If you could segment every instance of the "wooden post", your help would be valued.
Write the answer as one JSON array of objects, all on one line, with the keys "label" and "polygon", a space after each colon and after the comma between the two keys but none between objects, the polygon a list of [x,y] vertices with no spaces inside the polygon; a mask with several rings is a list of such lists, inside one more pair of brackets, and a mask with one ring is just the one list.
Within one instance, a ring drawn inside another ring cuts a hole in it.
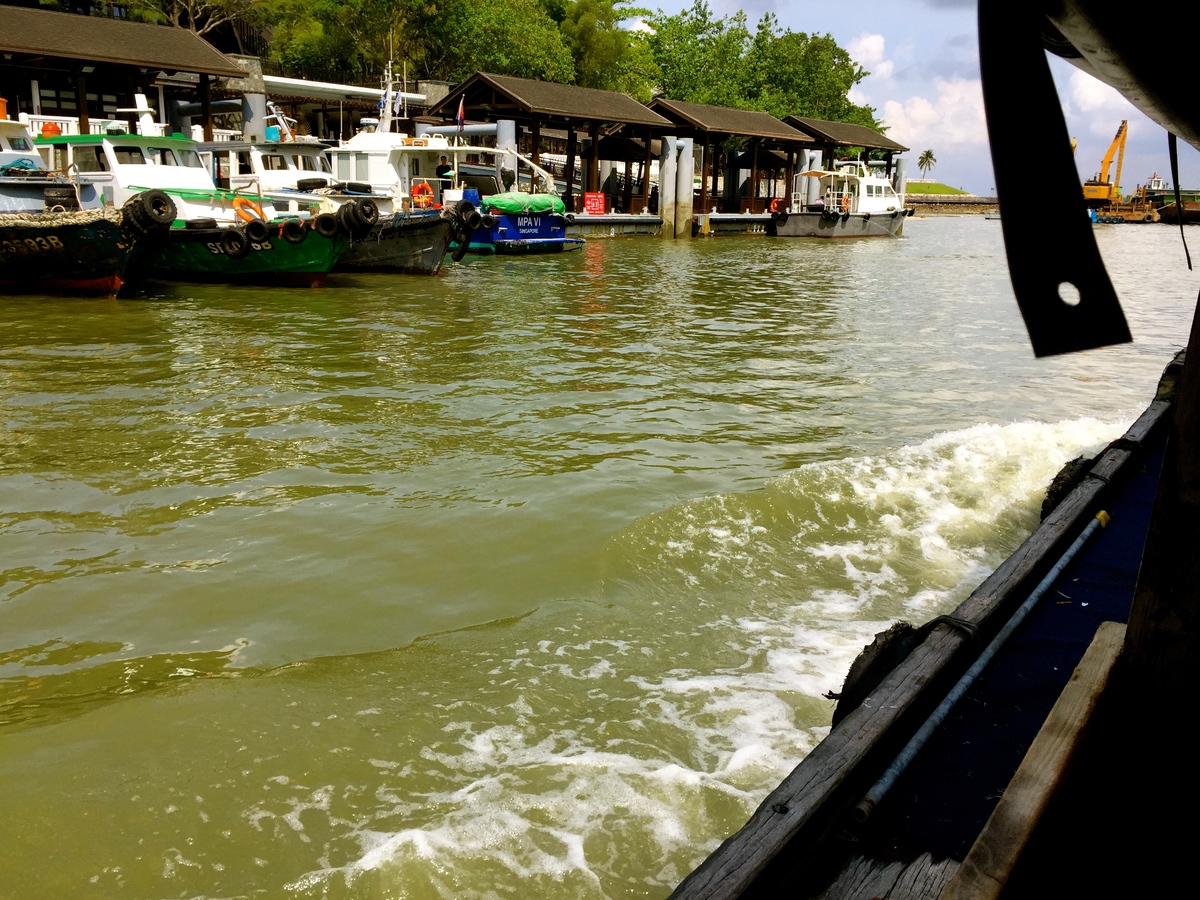
[{"label": "wooden post", "polygon": [[82,72],[78,72],[76,80],[76,95],[79,125],[79,134],[86,134],[90,133],[90,124],[88,112],[86,88],[86,79]]},{"label": "wooden post", "polygon": [[632,200],[632,162],[626,158],[624,168],[624,176],[623,207],[622,212],[629,213],[631,208]]},{"label": "wooden post", "polygon": [[540,166],[540,120],[535,116],[532,121],[531,152],[530,156],[534,163]]},{"label": "wooden post", "polygon": [[642,181],[642,204],[644,209],[648,209],[651,190],[650,183],[650,175],[652,155],[652,130],[647,127],[645,138],[645,156],[643,164]]},{"label": "wooden post", "polygon": [[708,212],[708,167],[711,166],[710,151],[710,135],[705,131],[702,149],[701,179],[700,214],[704,214]]},{"label": "wooden post", "polygon": [[568,123],[565,172],[566,190],[565,202],[568,211],[574,211],[574,187],[576,152],[576,134],[573,123]]},{"label": "wooden post", "polygon": [[[199,89],[201,108],[201,114],[203,121],[203,137],[206,142],[213,142],[213,130],[209,76],[205,74],[199,74]],[[191,135],[184,135],[190,139]]]}]

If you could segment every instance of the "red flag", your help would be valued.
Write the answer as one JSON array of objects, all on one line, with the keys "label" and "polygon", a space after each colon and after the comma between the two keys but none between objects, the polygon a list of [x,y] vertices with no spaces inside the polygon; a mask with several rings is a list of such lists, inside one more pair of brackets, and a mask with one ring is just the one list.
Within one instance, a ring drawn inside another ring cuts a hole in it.
[{"label": "red flag", "polygon": [[455,121],[457,125],[460,137],[465,127],[464,95],[460,97],[460,101],[457,112],[455,117]]}]

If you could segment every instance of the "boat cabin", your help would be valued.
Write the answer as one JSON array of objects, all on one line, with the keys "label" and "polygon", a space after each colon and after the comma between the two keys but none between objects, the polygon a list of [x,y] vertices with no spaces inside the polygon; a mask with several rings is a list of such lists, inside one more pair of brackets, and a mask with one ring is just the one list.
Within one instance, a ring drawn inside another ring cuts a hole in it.
[{"label": "boat cabin", "polygon": [[159,137],[123,134],[60,135],[35,138],[34,143],[49,168],[68,174],[79,186],[82,206],[121,206],[133,195],[149,189],[160,189],[171,195],[176,205],[179,219],[213,218],[221,222],[235,222],[238,218],[233,201],[241,203],[251,198],[268,221],[276,216],[269,200],[247,190],[239,199],[236,193],[217,188],[199,155],[196,143],[181,136]]},{"label": "boat cabin", "polygon": [[49,174],[41,157],[34,149],[32,139],[23,123],[0,118],[0,213],[41,213],[47,204],[44,189],[48,182]]},{"label": "boat cabin", "polygon": [[332,170],[326,154],[326,147],[318,141],[299,139],[294,141],[261,143],[236,141],[199,144],[198,151],[216,186],[228,189],[240,189],[255,186],[267,191],[295,189],[300,180],[321,181],[326,187],[333,181]]},{"label": "boat cabin", "polygon": [[[837,164],[834,170],[817,170],[800,173],[794,177],[790,212],[833,210],[840,213],[863,214],[890,213],[904,208],[903,196],[896,193],[890,181],[884,174],[874,171],[860,159]],[[815,179],[820,187],[815,191],[811,191],[811,179]]]}]

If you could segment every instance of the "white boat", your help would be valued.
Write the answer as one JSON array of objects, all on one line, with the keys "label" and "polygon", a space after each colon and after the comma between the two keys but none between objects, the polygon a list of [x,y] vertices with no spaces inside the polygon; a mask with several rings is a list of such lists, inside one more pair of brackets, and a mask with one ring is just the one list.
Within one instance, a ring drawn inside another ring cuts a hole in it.
[{"label": "white boat", "polygon": [[[890,181],[882,174],[872,171],[861,159],[837,164],[835,170],[816,170],[800,173],[794,177],[790,201],[774,200],[767,234],[784,237],[819,237],[828,238],[882,236],[901,236],[904,218],[913,214],[913,209],[904,207],[904,195],[897,194]],[[819,187],[810,201],[810,179],[815,179]]]},{"label": "white boat", "polygon": [[128,269],[149,250],[157,246],[176,213],[171,200],[161,193],[136,195],[120,208],[92,203],[92,208],[82,209],[84,199],[96,200],[96,193],[83,190],[60,173],[49,172],[24,123],[0,118],[0,289],[41,292],[48,291],[115,296],[126,280]]},{"label": "white boat", "polygon": [[[276,207],[269,196],[247,188],[237,190],[217,187],[200,157],[196,143],[180,136],[162,137],[113,133],[103,134],[42,136],[34,143],[51,169],[66,173],[80,186],[81,205],[94,208],[123,207],[134,198],[162,200],[161,217],[169,228],[162,246],[137,266],[136,274],[169,280],[234,282],[261,281],[273,284],[319,285],[344,251],[355,231],[332,215],[316,210],[292,213]],[[375,208],[364,205],[367,214]]]}]

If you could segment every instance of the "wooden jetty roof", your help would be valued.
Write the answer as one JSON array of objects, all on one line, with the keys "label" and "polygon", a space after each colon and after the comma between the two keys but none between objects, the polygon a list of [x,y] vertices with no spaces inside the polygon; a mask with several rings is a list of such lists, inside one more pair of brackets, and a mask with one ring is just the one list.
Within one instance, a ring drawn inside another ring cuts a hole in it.
[{"label": "wooden jetty roof", "polygon": [[811,137],[764,112],[706,105],[657,97],[650,103],[650,108],[660,112],[676,124],[686,126],[698,132],[765,139],[772,142],[788,144],[804,144],[813,142]]},{"label": "wooden jetty roof", "polygon": [[902,152],[910,149],[873,130],[861,125],[790,115],[785,118],[786,123],[811,136],[818,143],[827,145],[853,147],[863,147],[869,150],[882,150],[896,152]]},{"label": "wooden jetty roof", "polygon": [[459,85],[429,111],[431,116],[449,117],[455,115],[461,98],[467,118],[478,120],[508,118],[524,121],[535,117],[548,123],[593,122],[670,128],[671,123],[631,97],[622,93],[482,72],[477,72]]},{"label": "wooden jetty roof", "polygon": [[243,70],[197,35],[186,29],[34,9],[0,6],[0,51],[6,53],[104,63],[173,72],[179,71],[229,77],[245,77]]}]

